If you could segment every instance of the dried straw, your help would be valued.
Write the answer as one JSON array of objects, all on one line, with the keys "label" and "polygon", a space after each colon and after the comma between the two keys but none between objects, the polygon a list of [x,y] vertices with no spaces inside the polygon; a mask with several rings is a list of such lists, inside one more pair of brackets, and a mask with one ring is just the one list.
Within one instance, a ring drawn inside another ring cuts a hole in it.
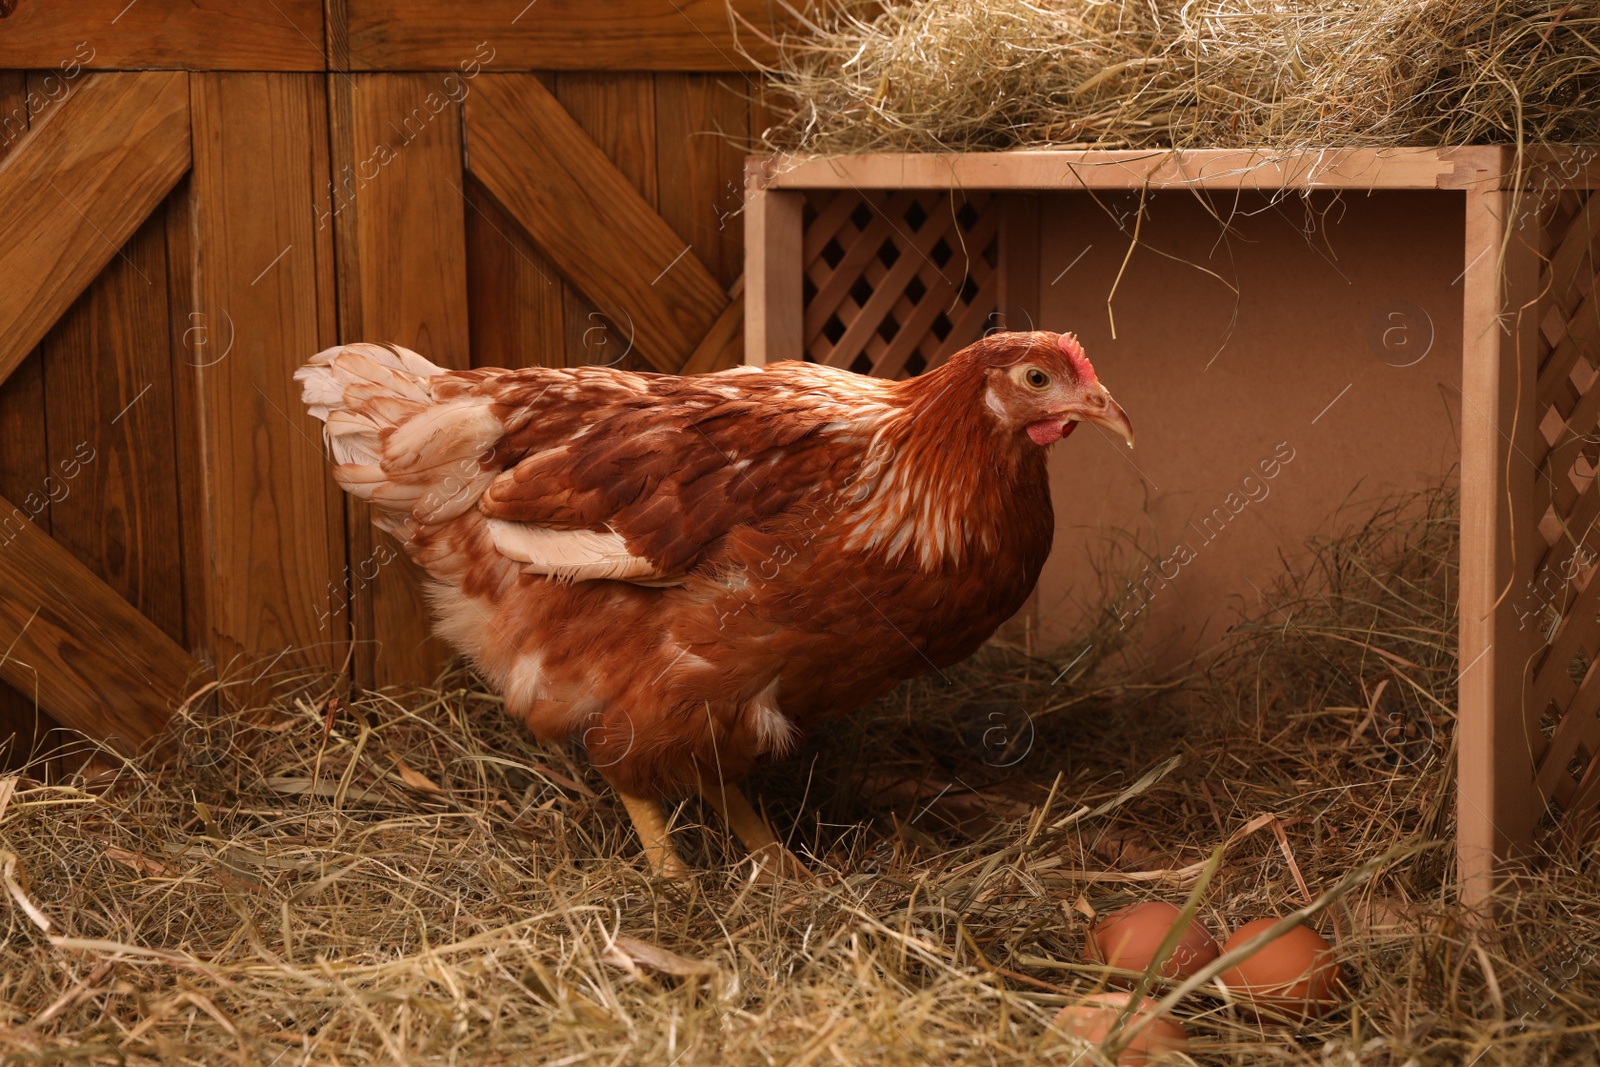
[{"label": "dried straw", "polygon": [[963,667],[907,686],[761,777],[754,789],[819,875],[813,884],[766,887],[695,805],[680,809],[682,847],[700,873],[682,885],[647,877],[619,805],[574,749],[535,746],[468,673],[449,673],[434,690],[331,695],[326,679],[287,679],[269,718],[190,711],[175,733],[184,758],[166,769],[123,764],[113,780],[45,779],[37,766],[0,779],[0,1060],[21,1063],[331,1063],[992,1064],[1108,1062],[1069,1046],[1048,1023],[1058,1006],[1103,986],[1110,974],[1080,956],[1089,914],[1141,898],[1188,899],[1216,933],[1250,918],[1306,910],[1339,947],[1354,993],[1351,1008],[1305,1028],[1245,1021],[1208,983],[1174,1001],[1194,1036],[1195,1061],[1213,1064],[1592,1064],[1600,1050],[1600,891],[1591,856],[1554,839],[1501,927],[1471,926],[1450,890],[1456,513],[1447,492],[1370,509],[1315,546],[1263,616],[1241,625],[1182,677],[1154,683],[1123,671],[1107,628],[1048,658],[998,641]]},{"label": "dried straw", "polygon": [[834,0],[809,9],[780,44],[773,84],[790,105],[784,121],[764,133],[768,148],[818,153],[969,150],[1056,146],[1111,148],[1256,146],[1289,149],[1497,143],[1556,144],[1600,141],[1600,7],[1593,3],[1540,0],[895,0],[879,3]]}]

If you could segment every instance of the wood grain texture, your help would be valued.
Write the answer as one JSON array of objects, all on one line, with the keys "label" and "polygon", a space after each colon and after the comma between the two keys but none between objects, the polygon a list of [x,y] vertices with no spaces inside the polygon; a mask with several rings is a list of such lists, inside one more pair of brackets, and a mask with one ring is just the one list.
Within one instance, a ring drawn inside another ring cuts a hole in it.
[{"label": "wood grain texture", "polygon": [[[50,467],[46,431],[42,361],[37,351],[29,355],[0,386],[0,496],[14,502],[0,517],[0,545],[15,535],[22,525],[31,523],[47,536],[50,531],[50,493],[58,479]],[[25,762],[33,749],[58,725],[40,706],[32,684],[17,689],[0,680],[0,745],[7,746],[0,754],[0,768],[13,769]]]},{"label": "wood grain texture", "polygon": [[415,349],[443,367],[465,368],[469,353],[464,245],[461,113],[452,95],[461,93],[463,83],[453,77],[434,74],[365,75],[353,79],[353,120],[348,159],[335,159],[342,202],[355,208],[351,227],[338,233],[353,239],[359,301],[347,307],[359,313],[351,323],[351,339],[391,341]]},{"label": "wood grain texture", "polygon": [[313,207],[329,181],[327,110],[322,78],[312,75],[212,73],[194,75],[195,167],[188,188],[193,221],[193,313],[203,316],[215,338],[204,365],[194,368],[203,482],[195,489],[205,508],[206,588],[210,643],[224,674],[235,656],[248,651],[268,659],[282,651],[277,667],[334,667],[343,661],[346,639],[325,623],[339,605],[339,585],[345,560],[342,494],[331,479],[317,422],[304,412],[292,374],[310,355],[335,342],[331,226],[318,227]]},{"label": "wood grain texture", "polygon": [[466,234],[469,313],[473,367],[566,366],[562,281],[558,273],[481,184],[469,175],[466,182]]},{"label": "wood grain texture", "polygon": [[782,100],[770,84],[764,79],[759,79],[750,96],[749,126],[751,135],[751,152],[764,151],[766,133],[780,124],[785,110]]},{"label": "wood grain texture", "polygon": [[0,247],[0,274],[9,280],[0,290],[0,378],[4,377],[34,346],[188,169],[190,157],[187,75],[182,73],[92,74],[0,162],[0,229],[8,238]]},{"label": "wood grain texture", "polygon": [[[0,540],[18,523],[31,521],[47,534],[50,530],[48,479],[51,475],[47,448],[42,361],[34,349],[0,385],[0,495],[22,504],[22,513],[0,515]],[[0,765],[10,770],[24,763],[35,745],[46,741],[56,724],[39,706],[34,690],[19,691],[0,679],[0,745],[6,746],[0,754]],[[27,78],[23,71],[0,71],[0,150],[0,160],[17,145],[27,133],[31,116],[27,98]]]},{"label": "wood grain texture", "polygon": [[324,12],[324,52],[327,71],[348,73],[350,66],[347,0],[323,0]]},{"label": "wood grain texture", "polygon": [[613,366],[625,369],[659,370],[639,359],[629,346],[626,331],[613,325],[609,318],[571,282],[563,282],[561,297],[563,336],[562,343],[566,366]]},{"label": "wood grain texture", "polygon": [[[1600,161],[1589,144],[1569,147],[1525,146],[1523,152],[1525,187],[1535,189],[1561,187],[1571,190],[1584,189],[1600,189]],[[1514,173],[1515,148],[1508,146],[1489,147],[1476,146],[1445,151],[1463,153],[1501,152],[1504,158],[1499,168],[1501,174]]]},{"label": "wood grain texture", "polygon": [[[931,188],[1060,190],[1164,187],[1279,190],[1284,188],[1433,189],[1458,186],[1464,182],[1497,184],[1498,149],[1383,148],[1298,153],[1243,149],[1198,149],[1170,153],[1135,150],[1102,150],[876,154],[808,159],[777,158],[769,179],[774,187],[792,189],[853,187],[859,189]],[[1457,176],[1468,169],[1473,178]]]},{"label": "wood grain texture", "polygon": [[[658,173],[654,119],[654,88],[651,75],[635,73],[560,72],[542,80],[565,110],[653,210],[658,206]],[[566,366],[608,365],[630,370],[652,370],[651,365],[627,347],[625,332],[607,321],[599,306],[570,281],[563,281],[562,297]]]},{"label": "wood grain texture", "polygon": [[469,158],[473,172],[557,267],[611,322],[636,353],[657,369],[674,372],[688,359],[725,305],[727,295],[701,262],[541,84],[532,77],[482,75],[466,103]]},{"label": "wood grain texture", "polygon": [[1006,330],[1040,329],[1040,199],[1038,195],[1024,193],[1006,197],[1000,200],[1000,233],[999,312]]},{"label": "wood grain texture", "polygon": [[213,317],[197,307],[194,271],[195,217],[191,175],[184,177],[165,203],[168,302],[169,312],[167,336],[173,410],[176,429],[173,472],[177,482],[184,600],[185,646],[199,661],[214,666],[210,617],[210,510],[206,502],[205,443],[202,438],[201,369],[213,363],[233,340],[231,323],[224,319],[213,322]]},{"label": "wood grain texture", "polygon": [[747,271],[745,277],[745,363],[756,365],[804,357],[803,224],[804,199],[800,193],[762,189],[758,174],[753,172],[746,189],[744,220]]},{"label": "wood grain texture", "polygon": [[[998,292],[998,306],[1002,324],[1009,330],[1030,330],[1042,328],[1040,300],[1040,196],[1034,193],[1015,193],[1000,199],[1000,218]],[[1037,585],[1019,612],[1000,629],[1000,637],[1022,647],[1029,655],[1033,655],[1033,642],[1038,626],[1040,596]]]},{"label": "wood grain texture", "polygon": [[[483,0],[470,6],[439,5],[431,0],[346,0],[351,66],[362,70],[452,69],[484,40],[494,47],[493,69],[507,71],[535,69],[588,70],[741,70],[753,66],[737,49],[725,0],[608,0],[603,4],[586,0]],[[731,8],[765,31],[771,27],[771,4],[764,0],[732,0]],[[776,57],[747,29],[738,38],[764,63]]]},{"label": "wood grain texture", "polygon": [[553,93],[561,107],[653,209],[658,206],[656,114],[653,76],[648,74],[621,72],[564,72],[555,74]]},{"label": "wood grain texture", "polygon": [[[63,725],[102,740],[128,754],[144,750],[163,728],[172,710],[204,672],[180,646],[35,525],[27,524],[0,548],[0,642],[12,650],[0,665],[0,677],[24,692],[37,692],[40,705]],[[11,502],[0,498],[0,514],[11,511]]]},{"label": "wood grain texture", "polygon": [[85,67],[102,69],[157,68],[193,70],[323,70],[323,12],[320,0],[136,0],[21,0],[0,31],[0,68],[56,66],[75,56]]},{"label": "wood grain texture", "polygon": [[744,325],[745,303],[743,297],[743,280],[740,276],[729,291],[729,303],[680,372],[686,375],[714,372],[736,366],[744,362]]},{"label": "wood grain texture", "polygon": [[[1458,772],[1458,860],[1462,899],[1470,905],[1488,904],[1497,885],[1499,864],[1529,846],[1542,806],[1535,791],[1528,718],[1538,719],[1538,710],[1525,708],[1528,664],[1536,631],[1519,628],[1512,594],[1531,576],[1539,545],[1533,465],[1507,461],[1512,447],[1524,455],[1536,455],[1534,397],[1537,366],[1537,315],[1531,313],[1539,286],[1538,242],[1532,234],[1515,234],[1505,248],[1503,275],[1497,259],[1511,210],[1511,194],[1490,188],[1466,192],[1462,407]],[[1508,313],[1509,332],[1502,329],[1501,313]]]},{"label": "wood grain texture", "polygon": [[743,245],[739,215],[742,199],[744,156],[748,146],[751,82],[738,75],[668,74],[655,75],[656,154],[658,169],[659,211],[665,221],[685,240],[723,286],[730,287],[743,270]]},{"label": "wood grain texture", "polygon": [[[340,335],[343,342],[370,341],[402,345],[447,368],[464,368],[470,365],[466,279],[460,99],[471,88],[457,74],[360,74],[333,86],[336,117],[343,97],[349,98],[348,134],[341,135],[342,119],[335,118],[334,183],[329,204],[319,220],[334,217],[339,251]],[[348,498],[350,563],[344,570],[339,594],[348,606],[356,646],[355,677],[366,685],[424,684],[432,680],[452,654],[448,645],[430,634],[429,612],[422,595],[423,575],[392,537],[373,528],[366,503]]]},{"label": "wood grain texture", "polygon": [[54,539],[177,644],[185,642],[181,543],[171,365],[168,343],[168,301],[164,212],[159,207],[41,343],[51,467],[62,485],[51,506]]}]

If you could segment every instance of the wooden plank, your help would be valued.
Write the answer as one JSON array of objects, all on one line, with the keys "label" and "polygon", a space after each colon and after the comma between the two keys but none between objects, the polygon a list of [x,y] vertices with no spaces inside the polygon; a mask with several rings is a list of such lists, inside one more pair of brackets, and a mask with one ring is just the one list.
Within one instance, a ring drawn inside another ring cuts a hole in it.
[{"label": "wooden plank", "polygon": [[[1037,193],[1017,192],[999,196],[1000,225],[998,297],[999,312],[1005,329],[1015,331],[1041,329],[1041,278],[1040,197]],[[1040,606],[1039,592],[1035,586],[1019,612],[999,629],[999,637],[1022,647],[1027,655],[1033,655],[1033,636],[1037,631]]]},{"label": "wooden plank", "polygon": [[350,69],[350,46],[348,28],[348,0],[324,0],[324,51],[327,71],[347,74]]},{"label": "wooden plank", "polygon": [[1431,148],[1391,148],[1311,152],[1217,149],[1179,151],[1105,150],[882,154],[813,158],[783,156],[772,160],[766,181],[774,188],[791,189],[855,187],[859,189],[935,188],[1064,190],[1160,187],[1247,189],[1314,188],[1387,189],[1439,189],[1467,181],[1456,173],[1470,161],[1478,181],[1489,181],[1480,168],[1499,158],[1495,149],[1469,150],[1489,155],[1450,155]]},{"label": "wooden plank", "polygon": [[730,302],[680,372],[687,375],[713,372],[737,366],[743,362],[745,302],[743,298],[743,278],[736,279],[729,293]]},{"label": "wooden plank", "polygon": [[[47,446],[42,361],[36,350],[18,366],[9,379],[0,383],[0,495],[16,503],[0,515],[0,554],[25,524],[32,524],[48,535],[51,527],[50,498],[68,473],[76,473],[76,465],[59,472],[51,468]],[[32,685],[19,689],[0,681],[0,744],[9,745],[0,758],[0,766],[14,768],[24,763],[32,747],[57,725],[39,706]]]},{"label": "wooden plank", "polygon": [[291,374],[310,355],[335,342],[331,226],[319,226],[314,206],[329,182],[327,110],[323,78],[314,75],[209,73],[194,75],[195,157],[189,195],[193,221],[193,313],[204,314],[216,339],[207,365],[195,369],[203,482],[194,488],[205,509],[205,582],[211,647],[226,673],[250,668],[230,666],[234,657],[247,652],[278,660],[274,669],[336,666],[343,661],[346,640],[321,624],[336,602],[345,556],[342,493],[332,480],[317,421],[306,414]]},{"label": "wooden plank", "polygon": [[[47,450],[42,363],[37,350],[27,355],[6,380],[0,382],[0,495],[18,502],[23,513],[0,515],[0,547],[14,532],[18,523],[31,521],[47,534],[50,530],[50,493],[55,483]],[[20,691],[0,680],[0,745],[6,746],[0,757],[0,765],[12,770],[26,762],[35,745],[45,742],[57,724],[39,707],[34,690]],[[0,71],[0,115],[5,117],[0,128],[0,160],[19,143],[28,131],[32,109],[27,98],[27,78],[23,71]]]},{"label": "wooden plank", "polygon": [[186,176],[165,203],[169,319],[168,342],[174,416],[176,424],[174,474],[177,480],[184,601],[185,646],[197,659],[212,663],[209,581],[210,510],[205,499],[208,481],[204,466],[204,442],[197,428],[202,424],[201,382],[203,369],[231,354],[230,346],[235,344],[233,321],[219,311],[195,306],[194,251],[195,223],[191,176]]},{"label": "wooden plank", "polygon": [[227,3],[169,0],[23,0],[6,20],[0,38],[0,68],[57,66],[70,60],[92,69],[164,68],[190,70],[323,70],[323,12],[320,0],[233,0]]},{"label": "wooden plank", "polygon": [[[694,70],[717,71],[753,69],[753,64],[739,52],[729,20],[729,9],[768,32],[772,25],[772,5],[765,0],[679,0],[664,5],[656,0],[537,0],[481,0],[473,5],[441,5],[431,0],[348,0],[348,26],[352,67],[364,70],[453,69],[487,41],[495,70]],[[747,29],[738,38],[764,63],[776,56]]]},{"label": "wooden plank", "polygon": [[[1594,144],[1579,144],[1574,146],[1558,147],[1526,146],[1523,151],[1524,187],[1536,191],[1558,188],[1600,190],[1600,152]],[[1513,168],[1508,160],[1505,170],[1509,172]],[[1514,150],[1506,148],[1507,155]]]},{"label": "wooden plank", "polygon": [[563,332],[562,348],[565,358],[564,366],[613,366],[625,369],[659,369],[640,361],[631,349],[626,331],[613,325],[599,307],[569,282],[563,281],[561,296]]},{"label": "wooden plank", "polygon": [[[568,72],[541,79],[565,110],[653,210],[658,204],[653,82],[649,74]],[[569,366],[608,365],[631,370],[652,370],[652,366],[628,347],[624,329],[607,321],[599,306],[570,281],[562,281],[562,298],[566,361]]]},{"label": "wooden plank", "polygon": [[672,372],[682,367],[725,305],[727,296],[706,268],[541,84],[533,77],[482,75],[466,101],[469,159],[473,172],[565,276],[607,316],[640,356],[657,369]]},{"label": "wooden plank", "polygon": [[758,79],[752,89],[750,100],[749,126],[751,137],[752,152],[766,152],[766,133],[781,124],[785,109],[782,95],[767,79]]},{"label": "wooden plank", "polygon": [[[93,48],[82,41],[73,52],[58,64],[43,70],[3,70],[3,76],[16,87],[3,90],[4,106],[0,111],[0,156],[13,147],[35,126],[39,125],[58,105],[70,99],[85,70],[82,61],[93,54]],[[39,67],[39,57],[34,57],[33,67]]]},{"label": "wooden plank", "polygon": [[[37,527],[28,523],[0,551],[0,647],[12,650],[0,665],[0,677],[24,692],[38,691],[40,705],[65,726],[104,741],[128,755],[145,750],[164,727],[172,708],[204,675],[203,668],[166,634]],[[9,513],[14,505],[0,498],[0,513]]]},{"label": "wooden plank", "polygon": [[[334,159],[336,179],[327,213],[335,218],[339,248],[340,340],[402,344],[442,366],[460,369],[470,365],[464,223],[460,98],[464,85],[457,73],[359,75],[334,85],[336,117],[341,96],[349,98],[348,134],[341,135],[342,119],[336,120]],[[373,528],[367,504],[349,498],[349,564],[344,570],[337,604],[347,604],[356,644],[355,677],[366,685],[425,684],[433,680],[453,652],[446,643],[430,634],[430,615],[422,594],[424,575],[394,538]]]},{"label": "wooden plank", "polygon": [[729,287],[742,271],[743,245],[738,211],[742,205],[743,158],[749,138],[750,84],[739,76],[666,73],[655,75],[656,119],[656,146],[660,215],[692,248],[720,283]]},{"label": "wooden plank", "polygon": [[577,72],[555,74],[553,94],[563,109],[654,210],[658,205],[657,182],[656,121],[654,83],[651,75],[618,71],[605,73]]},{"label": "wooden plank", "polygon": [[0,229],[8,238],[0,247],[0,274],[9,282],[0,288],[0,379],[10,372],[101,270],[185,172],[191,161],[186,73],[125,73],[91,75],[0,162]]},{"label": "wooden plank", "polygon": [[[1519,630],[1512,597],[1502,595],[1506,589],[1522,589],[1540,550],[1532,464],[1507,461],[1512,447],[1532,456],[1537,431],[1533,403],[1533,384],[1538,348],[1536,315],[1532,313],[1539,282],[1538,241],[1516,234],[1506,247],[1501,277],[1500,251],[1511,208],[1510,192],[1475,188],[1466,192],[1463,355],[1458,758],[1458,862],[1462,900],[1472,906],[1488,904],[1498,881],[1498,864],[1527,848],[1543,808],[1534,787],[1527,719],[1539,713],[1526,707],[1526,668],[1536,633]],[[1501,313],[1509,312],[1510,333],[1503,331]]]},{"label": "wooden plank", "polygon": [[747,185],[744,214],[747,271],[745,277],[745,363],[753,365],[804,358],[803,315],[803,196],[798,193],[762,189],[756,180]]},{"label": "wooden plank", "polygon": [[168,301],[164,212],[159,207],[47,336],[41,345],[51,467],[62,474],[60,492],[51,505],[54,540],[177,644],[185,642],[182,566],[171,361],[168,345]]},{"label": "wooden plank", "polygon": [[1015,193],[999,197],[1000,225],[999,266],[999,310],[1005,328],[1014,331],[1039,329],[1041,284],[1040,247],[1040,197],[1032,193]]},{"label": "wooden plank", "polygon": [[469,175],[465,187],[469,317],[471,324],[472,366],[481,367],[565,366],[565,342],[561,277],[510,217],[477,180]]}]

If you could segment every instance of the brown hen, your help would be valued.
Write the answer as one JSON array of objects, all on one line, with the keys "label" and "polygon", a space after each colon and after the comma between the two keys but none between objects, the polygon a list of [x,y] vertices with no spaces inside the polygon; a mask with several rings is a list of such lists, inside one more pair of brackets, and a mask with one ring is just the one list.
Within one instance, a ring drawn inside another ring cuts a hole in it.
[{"label": "brown hen", "polygon": [[680,873],[659,798],[689,789],[703,793],[747,846],[799,874],[797,864],[736,786],[756,765],[784,756],[823,721],[878,698],[904,680],[966,658],[1024,604],[1048,555],[1054,527],[1044,452],[1085,419],[1132,441],[1131,426],[1070,334],[991,334],[920,377],[897,382],[798,361],[684,377],[598,368],[445,371],[404,348],[355,343],[321,352],[296,373],[311,413],[324,421],[339,484],[372,504],[375,524],[394,535],[428,574],[436,630],[472,661],[542,742],[582,736],[590,759],[621,795],[657,871]]}]

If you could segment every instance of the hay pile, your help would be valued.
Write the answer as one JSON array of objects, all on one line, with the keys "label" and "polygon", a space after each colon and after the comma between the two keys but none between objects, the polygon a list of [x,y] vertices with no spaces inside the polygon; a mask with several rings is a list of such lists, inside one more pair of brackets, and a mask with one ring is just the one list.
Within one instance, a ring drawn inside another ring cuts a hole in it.
[{"label": "hay pile", "polygon": [[113,784],[0,779],[0,1054],[15,1063],[515,1063],[804,1064],[1091,1063],[1047,1025],[1057,1007],[1104,984],[1106,971],[1080,961],[1088,913],[1150,896],[1184,902],[1222,845],[1221,863],[1196,899],[1216,933],[1251,917],[1320,906],[1315,924],[1338,942],[1356,995],[1352,1007],[1303,1030],[1248,1022],[1205,991],[1182,999],[1198,1062],[1213,1064],[1593,1064],[1600,1004],[1600,888],[1589,853],[1553,851],[1499,932],[1466,926],[1449,889],[1456,520],[1448,495],[1389,507],[1315,549],[1310,567],[1274,594],[1274,612],[1235,631],[1203,669],[1158,683],[1126,675],[1109,640],[1047,660],[998,644],[958,670],[909,685],[755,785],[820,876],[811,885],[758,885],[718,829],[680,834],[698,876],[680,885],[647,878],[620,806],[573,751],[534,746],[467,674],[449,674],[434,692],[333,695],[340,690],[310,678],[287,690],[269,721],[193,715],[177,733],[185,758],[165,771],[125,767]]},{"label": "hay pile", "polygon": [[782,42],[771,81],[790,107],[785,121],[765,133],[768,148],[820,153],[1002,149],[1019,147],[1180,148],[1254,146],[1288,149],[1499,143],[1556,144],[1600,141],[1600,5],[1582,0],[1044,0],[832,0],[813,8]]}]

